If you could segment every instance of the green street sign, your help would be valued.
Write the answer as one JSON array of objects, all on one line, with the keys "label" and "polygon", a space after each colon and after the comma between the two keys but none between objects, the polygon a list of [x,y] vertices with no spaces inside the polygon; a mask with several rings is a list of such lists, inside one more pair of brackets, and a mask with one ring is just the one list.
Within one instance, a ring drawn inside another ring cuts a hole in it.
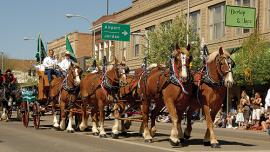
[{"label": "green street sign", "polygon": [[119,41],[130,41],[130,25],[124,24],[108,23],[102,23],[102,40],[106,40]]},{"label": "green street sign", "polygon": [[256,24],[256,8],[246,7],[242,7],[236,6],[226,5],[225,12],[225,26],[237,27],[250,28],[255,28]]}]

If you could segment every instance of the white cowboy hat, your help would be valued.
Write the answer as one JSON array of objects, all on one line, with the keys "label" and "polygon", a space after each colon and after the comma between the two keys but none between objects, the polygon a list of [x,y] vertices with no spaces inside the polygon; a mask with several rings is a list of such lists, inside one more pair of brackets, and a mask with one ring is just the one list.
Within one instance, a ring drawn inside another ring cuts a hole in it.
[{"label": "white cowboy hat", "polygon": [[69,51],[67,51],[66,50],[65,55],[71,55]]}]

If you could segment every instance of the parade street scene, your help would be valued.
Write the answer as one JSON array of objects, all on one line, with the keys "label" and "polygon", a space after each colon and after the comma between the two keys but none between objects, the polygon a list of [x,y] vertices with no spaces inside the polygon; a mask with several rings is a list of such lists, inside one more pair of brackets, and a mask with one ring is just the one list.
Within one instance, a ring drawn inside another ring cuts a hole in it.
[{"label": "parade street scene", "polygon": [[90,0],[58,1],[48,0],[11,0],[1,2],[0,9],[0,138],[0,152],[158,152],[270,152],[270,0]]}]

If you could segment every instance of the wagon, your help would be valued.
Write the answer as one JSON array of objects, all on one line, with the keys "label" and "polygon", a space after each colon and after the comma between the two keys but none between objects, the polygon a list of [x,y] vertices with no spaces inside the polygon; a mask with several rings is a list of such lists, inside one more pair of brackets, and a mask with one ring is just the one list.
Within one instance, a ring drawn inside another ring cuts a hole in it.
[{"label": "wagon", "polygon": [[28,127],[29,123],[29,119],[30,113],[33,119],[33,123],[35,128],[38,129],[40,124],[40,109],[39,104],[37,100],[37,91],[35,90],[35,86],[28,86],[24,88],[23,87],[22,94],[22,101],[20,106],[20,110],[22,119],[22,122],[25,127]]}]

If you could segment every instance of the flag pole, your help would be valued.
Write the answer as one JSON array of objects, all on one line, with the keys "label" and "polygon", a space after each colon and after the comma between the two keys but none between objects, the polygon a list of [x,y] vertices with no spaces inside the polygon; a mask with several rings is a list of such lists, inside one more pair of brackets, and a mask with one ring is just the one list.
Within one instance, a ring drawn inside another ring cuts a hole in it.
[{"label": "flag pole", "polygon": [[38,44],[39,46],[39,54],[40,64],[42,64],[41,57],[41,34],[39,34]]}]

